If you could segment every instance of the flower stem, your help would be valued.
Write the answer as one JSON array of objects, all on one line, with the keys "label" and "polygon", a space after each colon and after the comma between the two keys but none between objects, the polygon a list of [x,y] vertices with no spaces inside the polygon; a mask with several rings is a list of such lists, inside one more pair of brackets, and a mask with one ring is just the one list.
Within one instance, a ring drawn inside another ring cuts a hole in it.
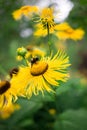
[{"label": "flower stem", "polygon": [[50,37],[49,33],[50,35],[50,31],[48,23],[47,24],[47,30],[48,40],[48,44],[50,53],[51,55],[51,46]]},{"label": "flower stem", "polygon": [[28,62],[25,57],[24,55],[23,60],[25,65],[28,66]]}]

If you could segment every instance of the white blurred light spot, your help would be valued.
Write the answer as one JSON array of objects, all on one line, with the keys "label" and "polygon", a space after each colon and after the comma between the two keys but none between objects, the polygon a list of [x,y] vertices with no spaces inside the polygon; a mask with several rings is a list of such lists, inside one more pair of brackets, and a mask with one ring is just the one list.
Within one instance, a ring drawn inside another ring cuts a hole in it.
[{"label": "white blurred light spot", "polygon": [[28,28],[25,29],[20,32],[20,36],[24,38],[26,38],[30,36],[33,32],[32,29]]},{"label": "white blurred light spot", "polygon": [[61,22],[65,20],[68,16],[74,5],[70,0],[53,0],[54,4],[54,11],[55,21],[57,22]]}]

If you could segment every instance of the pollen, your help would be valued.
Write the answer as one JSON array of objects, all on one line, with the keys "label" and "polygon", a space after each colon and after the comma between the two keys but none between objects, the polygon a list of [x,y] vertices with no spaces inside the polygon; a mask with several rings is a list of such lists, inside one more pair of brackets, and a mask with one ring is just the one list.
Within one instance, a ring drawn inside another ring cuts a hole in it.
[{"label": "pollen", "polygon": [[31,68],[30,71],[31,75],[36,76],[42,75],[46,72],[48,68],[48,64],[45,62],[37,61],[39,62],[34,63]]},{"label": "pollen", "polygon": [[0,95],[1,95],[7,91],[10,87],[10,83],[7,81],[4,81],[0,82]]}]

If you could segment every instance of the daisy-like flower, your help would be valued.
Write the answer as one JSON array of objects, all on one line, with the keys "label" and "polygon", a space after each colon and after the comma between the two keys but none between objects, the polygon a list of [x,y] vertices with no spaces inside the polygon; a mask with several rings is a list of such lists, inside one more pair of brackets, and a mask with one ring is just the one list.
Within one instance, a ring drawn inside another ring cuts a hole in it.
[{"label": "daisy-like flower", "polygon": [[13,112],[20,109],[20,106],[18,104],[14,104],[10,103],[12,104],[5,106],[7,107],[2,107],[4,108],[0,109],[0,118],[5,119],[9,118],[10,117],[12,113],[15,113]]},{"label": "daisy-like flower", "polygon": [[37,6],[33,6],[27,5],[28,6],[23,6],[19,9],[13,12],[13,14],[12,14],[14,19],[17,20],[19,20],[23,17],[21,16],[25,16],[29,18],[29,16],[32,16],[32,14],[37,12],[38,11],[38,7]]},{"label": "daisy-like flower", "polygon": [[27,16],[25,17],[29,18],[30,14],[33,14],[33,13],[37,15],[37,17],[33,18],[33,15],[32,15],[31,16],[34,21],[39,22],[40,22],[43,28],[48,30],[49,32],[49,28],[50,29],[54,30],[54,25],[55,25],[53,13],[53,9],[51,8],[45,8],[41,10],[37,8],[39,7],[36,6],[24,6],[19,9],[13,12],[13,15],[14,19],[18,20],[21,19],[22,16]]},{"label": "daisy-like flower", "polygon": [[54,32],[55,28],[55,25],[53,12],[53,8],[46,8],[42,9],[39,13],[39,18],[38,22],[39,22],[36,26],[37,29],[35,33],[33,34],[39,36],[44,35],[42,36],[49,35],[49,33],[50,33]]},{"label": "daisy-like flower", "polygon": [[[52,29],[50,29],[49,33],[52,34],[54,33],[58,38],[64,40],[68,39],[77,40],[81,40],[83,38],[84,34],[85,33],[83,29],[78,29],[80,28],[74,29],[67,23],[66,22],[59,24],[55,24],[54,26],[54,30]],[[46,36],[47,34],[47,30],[42,28],[42,26],[43,25],[39,24],[35,27],[37,27],[37,29],[34,34],[36,36]]]},{"label": "daisy-like flower", "polygon": [[0,108],[2,108],[4,106],[8,105],[9,107],[9,103],[10,105],[14,98],[14,102],[17,98],[17,94],[16,96],[17,92],[17,90],[11,87],[11,85],[9,81],[3,80],[5,81],[0,81]]},{"label": "daisy-like flower", "polygon": [[54,25],[55,25],[53,13],[53,9],[51,8],[46,8],[42,9],[42,10],[40,14],[40,20],[43,27],[43,29],[53,29],[54,31]]},{"label": "daisy-like flower", "polygon": [[84,31],[84,30],[79,28],[75,29],[74,29],[71,27],[70,26],[68,23],[63,23],[59,24],[57,27],[56,25],[56,29],[58,29],[58,32],[56,32],[56,36],[60,39],[64,40],[69,39],[76,40],[74,41],[78,40],[81,40],[83,37],[85,32]]},{"label": "daisy-like flower", "polygon": [[22,89],[22,93],[23,92],[25,91],[27,96],[30,97],[31,97],[33,93],[36,95],[41,91],[43,94],[44,90],[45,90],[49,92],[53,91],[54,90],[50,87],[53,86],[58,86],[59,84],[58,80],[59,81],[61,81],[65,82],[69,76],[68,72],[66,70],[69,65],[70,67],[69,61],[69,57],[67,57],[65,53],[60,51],[58,51],[57,54],[56,53],[52,59],[52,56],[48,57],[44,57],[40,60],[36,57],[32,59],[30,65],[26,67],[24,66],[25,67],[20,67],[19,70],[18,74],[13,76],[13,78],[11,80],[11,86],[15,87],[15,86],[20,89],[20,93]]},{"label": "daisy-like flower", "polygon": [[74,6],[73,2],[69,0],[45,0],[43,1],[39,0],[39,2],[38,0],[36,4],[39,8],[52,7],[54,11],[53,12],[53,13],[55,17],[54,16],[54,21],[58,22],[56,23],[62,22],[67,18],[70,12]]}]

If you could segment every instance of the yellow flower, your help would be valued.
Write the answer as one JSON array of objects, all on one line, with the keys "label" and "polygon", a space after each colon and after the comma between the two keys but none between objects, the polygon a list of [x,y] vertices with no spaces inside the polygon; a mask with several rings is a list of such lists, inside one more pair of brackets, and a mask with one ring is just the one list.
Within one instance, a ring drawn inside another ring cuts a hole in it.
[{"label": "yellow flower", "polygon": [[45,52],[43,51],[39,48],[32,46],[27,46],[26,48],[22,47],[17,49],[17,54],[18,54],[16,58],[16,59],[20,61],[24,59],[23,58],[27,59],[33,57],[37,56],[42,57],[45,55]]},{"label": "yellow flower", "polygon": [[59,31],[56,33],[56,37],[57,35],[59,39],[63,39],[64,40],[68,39],[77,40],[81,40],[82,39],[84,35],[84,31],[81,29],[74,29],[71,27],[70,26],[68,23],[62,23],[58,25],[57,24],[56,29]]},{"label": "yellow flower", "polygon": [[25,90],[27,95],[29,97],[31,97],[33,93],[36,95],[37,95],[40,90],[43,94],[44,89],[45,90],[49,92],[53,91],[51,87],[52,86],[58,86],[59,84],[58,80],[59,81],[61,81],[65,82],[69,76],[69,75],[66,70],[69,65],[70,67],[69,61],[69,57],[66,56],[66,54],[60,51],[58,51],[58,53],[54,55],[53,59],[52,56],[48,57],[42,57],[41,61],[40,59],[39,61],[38,58],[34,58],[31,60],[31,64],[27,67],[20,67],[19,70],[18,74],[13,76],[13,78],[11,80],[11,85],[14,87],[20,88],[20,92],[22,92],[22,94]]},{"label": "yellow flower", "polygon": [[[55,33],[55,35],[57,31],[59,34],[59,31],[64,31],[70,28],[69,24],[67,23],[62,23],[60,24],[56,24],[54,25],[54,29],[50,29],[49,33],[52,34],[50,33]],[[42,25],[41,24],[37,24],[36,26],[37,30],[35,31],[34,35],[39,36],[46,36],[47,34],[47,29],[43,29]]]},{"label": "yellow flower", "polygon": [[12,14],[14,19],[17,20],[21,19],[22,16],[24,16],[28,17],[32,15],[32,14],[37,12],[38,11],[38,7],[36,6],[32,6],[28,5],[30,6],[24,6],[17,10],[12,13],[14,14]]},{"label": "yellow flower", "polygon": [[41,23],[44,29],[54,29],[54,25],[55,25],[54,21],[53,10],[52,8],[44,8],[41,13],[40,16]]},{"label": "yellow flower", "polygon": [[[84,34],[84,30],[80,29],[74,29],[71,27],[70,26],[68,23],[62,23],[60,24],[56,24],[54,25],[54,29],[50,29],[49,33],[51,34],[54,33],[59,39],[64,40],[68,39],[77,40],[81,40],[83,38]],[[36,27],[37,29],[34,34],[36,36],[46,36],[48,32],[47,31],[45,28],[44,30],[41,24],[38,24]]]},{"label": "yellow flower", "polygon": [[37,36],[41,35],[39,36],[43,35],[44,36],[48,34],[49,33],[53,32],[55,28],[55,25],[53,13],[53,9],[51,8],[44,8],[44,10],[43,8],[39,14],[38,14],[40,18],[39,18],[38,22],[40,23],[36,25],[37,31],[36,30],[35,35],[39,35]]},{"label": "yellow flower", "polygon": [[49,113],[52,115],[55,115],[56,114],[56,110],[54,108],[50,108],[52,109],[49,109]]},{"label": "yellow flower", "polygon": [[[36,27],[36,31],[34,33],[35,36],[46,36],[48,33],[47,28],[43,28],[43,25],[41,24],[37,24]],[[54,28],[50,28],[49,32],[50,34],[54,33],[54,29],[56,28],[52,29]],[[55,27],[55,26],[54,25],[54,27]]]},{"label": "yellow flower", "polygon": [[41,57],[45,56],[45,52],[39,48],[38,48],[35,46],[27,46],[26,48],[28,52],[27,51],[26,58],[38,56]]},{"label": "yellow flower", "polygon": [[69,24],[66,22],[62,22],[64,23],[56,24],[55,30],[62,31],[67,30],[71,28]]},{"label": "yellow flower", "polygon": [[0,81],[0,108],[2,108],[4,106],[9,105],[12,101],[14,98],[14,102],[17,98],[17,94],[16,96],[17,92],[16,88],[12,88],[10,82],[5,80],[4,81]]},{"label": "yellow flower", "polygon": [[4,108],[0,109],[0,118],[5,119],[9,118],[11,115],[15,110],[19,110],[20,108],[21,107],[17,104],[14,104],[10,103],[12,104],[5,106],[7,107],[2,107]]}]

